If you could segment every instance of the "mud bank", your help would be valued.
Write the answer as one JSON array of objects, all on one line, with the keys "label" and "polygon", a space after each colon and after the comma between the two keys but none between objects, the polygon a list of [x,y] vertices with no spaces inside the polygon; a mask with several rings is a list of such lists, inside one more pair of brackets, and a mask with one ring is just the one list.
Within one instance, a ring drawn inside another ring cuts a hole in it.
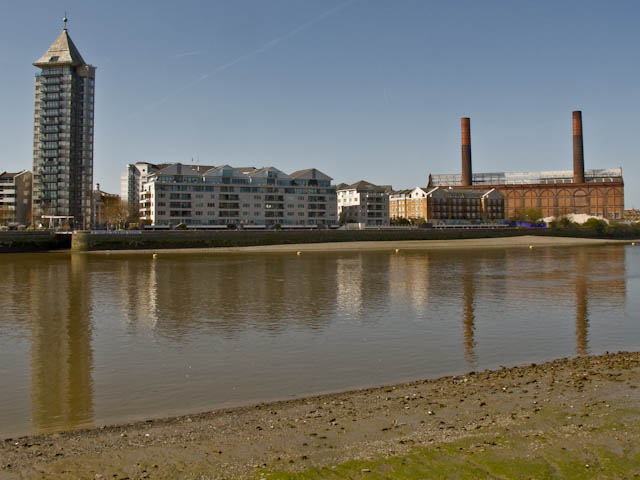
[{"label": "mud bank", "polygon": [[296,478],[304,471],[304,478],[425,478],[431,475],[443,478],[465,471],[469,478],[627,478],[640,472],[640,353],[634,352],[570,359],[403,384],[211,412],[201,414],[56,434],[7,439],[0,443],[0,478],[81,478],[126,479],[151,478]]}]

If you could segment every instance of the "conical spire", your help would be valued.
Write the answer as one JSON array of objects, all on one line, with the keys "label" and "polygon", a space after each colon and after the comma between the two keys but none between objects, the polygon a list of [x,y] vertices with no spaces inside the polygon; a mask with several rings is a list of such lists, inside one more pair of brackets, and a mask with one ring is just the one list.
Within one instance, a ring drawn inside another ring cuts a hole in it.
[{"label": "conical spire", "polygon": [[49,48],[44,55],[37,60],[33,65],[38,67],[42,67],[58,65],[63,65],[82,66],[86,64],[76,47],[69,36],[66,28],[64,28],[58,37]]}]

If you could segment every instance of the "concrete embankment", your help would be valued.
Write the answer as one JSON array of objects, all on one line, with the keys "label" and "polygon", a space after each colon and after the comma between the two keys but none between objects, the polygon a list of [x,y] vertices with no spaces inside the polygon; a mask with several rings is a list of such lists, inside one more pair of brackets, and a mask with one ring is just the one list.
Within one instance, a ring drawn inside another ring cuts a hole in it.
[{"label": "concrete embankment", "polygon": [[0,233],[0,253],[14,253],[43,251],[60,250],[69,249],[71,246],[71,234],[57,234],[53,232],[38,232],[18,231],[16,232],[4,232]]},{"label": "concrete embankment", "polygon": [[211,232],[187,231],[142,232],[115,234],[100,234],[85,232],[77,232],[73,234],[72,250],[79,251],[120,250],[191,249],[249,247],[276,245],[309,244],[325,244],[339,242],[362,242],[403,241],[501,238],[528,235],[530,231],[510,229],[506,230],[479,229],[475,230],[420,230],[367,230],[359,231],[337,230],[299,231],[215,231]]}]

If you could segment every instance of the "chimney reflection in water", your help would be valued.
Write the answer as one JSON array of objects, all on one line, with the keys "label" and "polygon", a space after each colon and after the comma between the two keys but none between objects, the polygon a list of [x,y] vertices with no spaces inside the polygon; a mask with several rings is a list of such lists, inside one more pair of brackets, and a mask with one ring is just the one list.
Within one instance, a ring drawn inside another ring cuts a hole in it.
[{"label": "chimney reflection in water", "polygon": [[576,279],[575,283],[576,305],[576,351],[577,355],[588,355],[588,337],[589,319],[588,310],[587,287],[587,255],[584,249],[579,249],[577,254],[576,263]]},{"label": "chimney reflection in water", "polygon": [[465,359],[469,368],[475,368],[477,361],[477,357],[474,350],[475,344],[474,334],[475,332],[475,313],[474,308],[475,288],[474,267],[472,259],[465,256],[463,264],[463,292],[462,296],[463,304],[463,321],[464,343]]}]

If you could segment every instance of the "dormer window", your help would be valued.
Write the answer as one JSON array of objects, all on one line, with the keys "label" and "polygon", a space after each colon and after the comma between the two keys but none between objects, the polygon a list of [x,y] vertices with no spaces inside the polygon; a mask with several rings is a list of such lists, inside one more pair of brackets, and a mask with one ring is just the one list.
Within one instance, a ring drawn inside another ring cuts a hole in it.
[{"label": "dormer window", "polygon": [[59,60],[59,56],[52,56],[51,58],[50,56],[49,62],[57,62]]}]

